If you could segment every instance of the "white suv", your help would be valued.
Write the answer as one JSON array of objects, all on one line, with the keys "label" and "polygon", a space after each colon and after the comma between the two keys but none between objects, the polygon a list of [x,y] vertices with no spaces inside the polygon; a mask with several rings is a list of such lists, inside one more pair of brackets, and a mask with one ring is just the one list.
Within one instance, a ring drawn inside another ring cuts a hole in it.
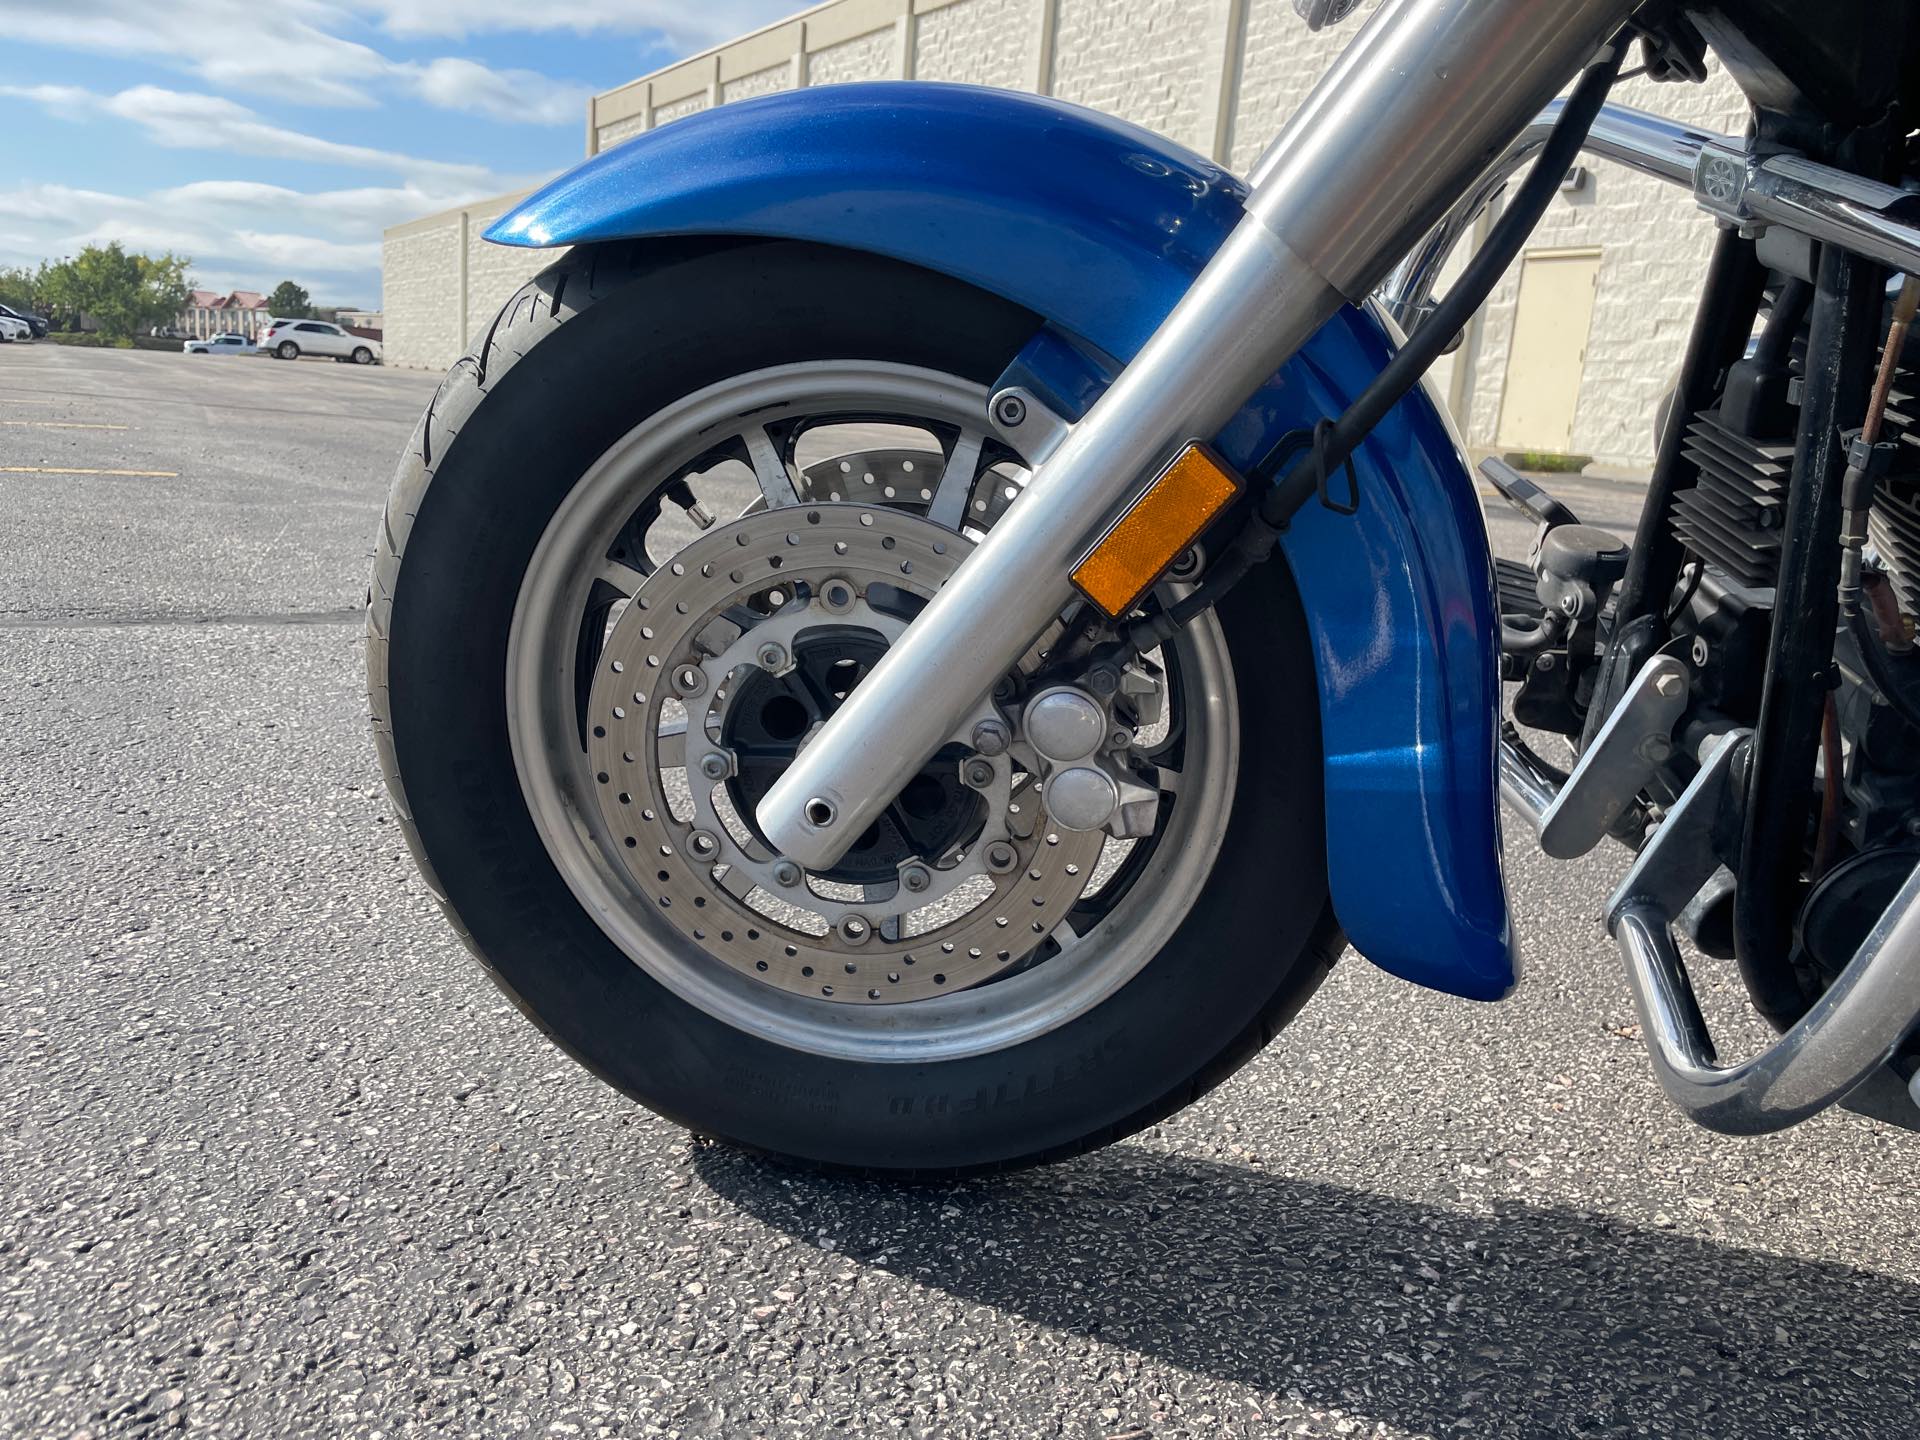
[{"label": "white suv", "polygon": [[379,341],[353,334],[332,323],[315,320],[275,320],[270,320],[258,339],[259,350],[284,360],[294,360],[303,355],[323,356],[359,364],[375,364],[381,357],[381,346]]}]

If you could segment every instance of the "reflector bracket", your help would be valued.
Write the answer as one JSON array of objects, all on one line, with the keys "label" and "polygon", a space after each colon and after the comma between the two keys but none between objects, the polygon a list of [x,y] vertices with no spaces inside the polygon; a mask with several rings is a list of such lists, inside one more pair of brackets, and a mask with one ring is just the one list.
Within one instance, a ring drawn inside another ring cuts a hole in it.
[{"label": "reflector bracket", "polygon": [[1071,571],[1070,579],[1077,589],[1111,620],[1125,616],[1163,575],[1172,563],[1239,494],[1244,482],[1206,446],[1190,442],[1128,507]]}]

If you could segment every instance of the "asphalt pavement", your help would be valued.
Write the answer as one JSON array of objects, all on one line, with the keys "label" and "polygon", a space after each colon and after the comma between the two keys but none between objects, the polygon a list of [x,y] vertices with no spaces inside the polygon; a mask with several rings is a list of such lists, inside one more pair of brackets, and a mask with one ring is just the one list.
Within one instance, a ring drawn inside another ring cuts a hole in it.
[{"label": "asphalt pavement", "polygon": [[[1015,1437],[1430,1436],[1914,1437],[1920,1428],[1920,1138],[1837,1113],[1776,1139],[1736,1142],[1690,1129],[1657,1094],[1598,915],[1623,853],[1557,866],[1515,844],[1508,873],[1530,973],[1513,1001],[1484,1007],[1410,989],[1349,955],[1297,1022],[1230,1084],[1144,1136],[1075,1162],[994,1181],[911,1189],[792,1173],[688,1138],[575,1069],[488,984],[431,906],[386,809],[363,716],[359,615],[368,553],[391,466],[435,381],[407,372],[11,345],[0,355],[0,1433],[10,1436],[871,1436]],[[1758,1038],[1728,966],[1709,968],[1700,989],[1732,1052]],[[1579,482],[1586,519],[1631,523],[1632,485]],[[1525,528],[1498,518],[1499,544],[1523,546]]]}]

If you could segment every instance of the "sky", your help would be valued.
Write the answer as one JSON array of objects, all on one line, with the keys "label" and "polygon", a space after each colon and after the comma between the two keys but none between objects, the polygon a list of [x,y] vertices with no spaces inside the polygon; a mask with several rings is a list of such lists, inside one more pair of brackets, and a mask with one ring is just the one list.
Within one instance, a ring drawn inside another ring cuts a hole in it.
[{"label": "sky", "polygon": [[34,264],[117,238],[130,249],[188,255],[201,288],[269,290],[286,278],[305,286],[319,305],[377,307],[383,228],[461,202],[538,183],[584,157],[585,98],[802,8],[806,0],[0,0],[0,265]]}]

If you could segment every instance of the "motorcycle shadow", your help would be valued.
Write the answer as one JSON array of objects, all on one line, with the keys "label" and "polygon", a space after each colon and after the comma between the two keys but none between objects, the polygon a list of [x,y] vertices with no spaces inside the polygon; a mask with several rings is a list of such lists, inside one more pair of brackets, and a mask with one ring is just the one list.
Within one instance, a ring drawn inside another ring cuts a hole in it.
[{"label": "motorcycle shadow", "polygon": [[986,1182],[916,1188],[786,1171],[725,1147],[703,1147],[696,1166],[711,1189],[755,1218],[810,1245],[831,1233],[835,1251],[971,1301],[1264,1392],[1262,1434],[1304,1405],[1432,1433],[1772,1437],[1793,1434],[1911,1437],[1920,1396],[1920,1285],[1839,1264],[1783,1257],[1557,1208],[1507,1204],[1487,1216],[1123,1145],[1065,1165]]}]

